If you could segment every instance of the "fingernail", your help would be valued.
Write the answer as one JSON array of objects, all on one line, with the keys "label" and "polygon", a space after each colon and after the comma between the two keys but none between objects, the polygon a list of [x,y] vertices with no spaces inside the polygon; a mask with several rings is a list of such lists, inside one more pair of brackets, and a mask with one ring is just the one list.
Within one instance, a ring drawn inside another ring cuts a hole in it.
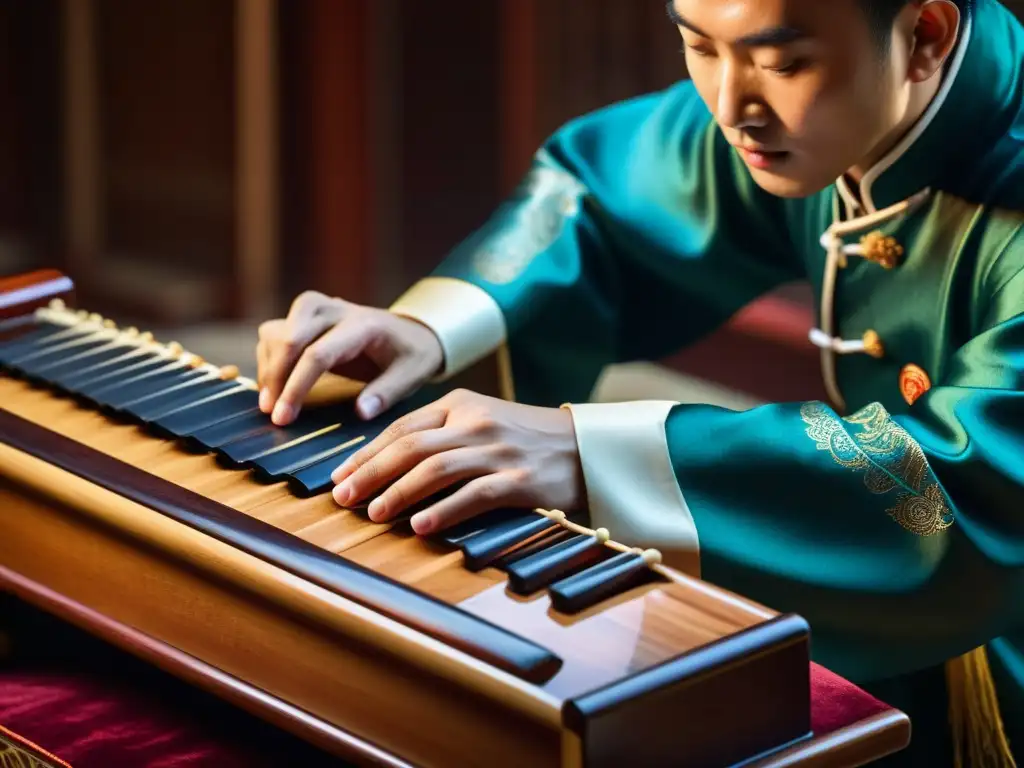
[{"label": "fingernail", "polygon": [[385,512],[385,505],[382,497],[378,497],[371,502],[368,508],[368,514],[371,520],[377,522],[379,517],[382,517]]},{"label": "fingernail", "polygon": [[382,405],[382,399],[378,396],[370,396],[365,399],[359,401],[358,406],[363,418],[368,419],[374,418],[380,412]]},{"label": "fingernail", "polygon": [[264,388],[260,391],[259,400],[259,409],[265,413],[269,413],[272,407],[271,396],[270,392],[268,388]]},{"label": "fingernail", "polygon": [[348,483],[343,483],[334,487],[333,494],[334,498],[337,503],[343,506],[348,504],[351,493],[351,491]]},{"label": "fingernail", "polygon": [[413,531],[418,535],[427,535],[433,532],[436,526],[432,516],[425,513],[420,513],[412,517],[410,521]]},{"label": "fingernail", "polygon": [[294,408],[289,404],[279,400],[273,411],[272,419],[276,425],[283,425],[289,423],[292,419],[294,415]]}]

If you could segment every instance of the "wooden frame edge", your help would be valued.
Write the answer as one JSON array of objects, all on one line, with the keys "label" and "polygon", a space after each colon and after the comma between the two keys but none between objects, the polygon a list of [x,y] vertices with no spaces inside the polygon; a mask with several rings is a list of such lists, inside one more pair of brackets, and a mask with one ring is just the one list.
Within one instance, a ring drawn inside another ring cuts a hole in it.
[{"label": "wooden frame edge", "polygon": [[[853,768],[871,763],[881,758],[901,751],[909,745],[912,731],[910,718],[902,711],[893,709],[870,717],[832,732],[792,746],[774,754],[744,765],[744,768],[839,768]],[[880,742],[886,746],[881,750],[873,747]],[[870,738],[873,749],[869,750],[865,745]]]},{"label": "wooden frame edge", "polygon": [[224,700],[340,757],[367,766],[395,768],[413,768],[410,764],[351,733],[326,722],[196,658],[128,626],[103,615],[5,567],[0,564],[0,585],[16,596],[54,616],[87,631],[92,635]]},{"label": "wooden frame edge", "polygon": [[[666,759],[672,745],[663,739],[634,737],[636,725],[664,719],[666,710],[677,711],[688,706],[710,712],[728,705],[737,717],[749,717],[753,726],[742,748],[732,747],[736,755],[726,756],[717,745],[702,740],[700,716],[687,724],[684,739],[699,761],[751,760],[812,738],[810,702],[810,626],[797,614],[784,614],[693,650],[587,694],[567,700],[562,710],[565,728],[579,736],[579,751],[585,765],[612,766],[626,759],[657,765]],[[706,682],[717,677],[718,686],[709,692]],[[672,731],[667,720],[656,733]],[[735,674],[744,669],[743,681],[736,681]],[[741,706],[725,692],[739,695]]]},{"label": "wooden frame edge", "polygon": [[362,642],[484,696],[499,697],[510,707],[549,727],[561,728],[560,702],[535,686],[388,617],[253,556],[76,475],[0,442],[0,476],[30,493],[50,499],[96,523],[109,528],[164,553],[214,579],[262,597],[330,631]]},{"label": "wooden frame edge", "polygon": [[1,444],[176,522],[341,597],[492,666],[530,682],[548,681],[562,665],[562,660],[547,649],[515,633],[341,557],[260,520],[149,473],[22,418],[0,407],[0,428],[4,435]]}]

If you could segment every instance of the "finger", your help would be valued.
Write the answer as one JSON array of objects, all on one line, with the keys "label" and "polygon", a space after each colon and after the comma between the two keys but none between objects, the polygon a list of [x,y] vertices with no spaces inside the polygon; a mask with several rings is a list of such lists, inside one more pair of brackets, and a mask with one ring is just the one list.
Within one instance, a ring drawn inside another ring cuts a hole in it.
[{"label": "finger", "polygon": [[433,403],[417,409],[397,419],[366,445],[352,454],[332,472],[331,480],[338,485],[387,447],[396,441],[416,433],[438,429],[446,424],[447,412]]},{"label": "finger", "polygon": [[365,386],[356,401],[356,407],[361,417],[368,420],[377,416],[414,391],[428,374],[421,361],[415,358],[400,358]]},{"label": "finger", "polygon": [[265,397],[268,411],[275,407],[296,364],[312,342],[331,328],[336,322],[335,318],[324,315],[312,315],[303,323],[282,323],[268,331],[265,338],[267,360],[263,383],[263,387],[268,393]]},{"label": "finger", "polygon": [[342,321],[301,353],[290,372],[275,405],[272,418],[277,425],[289,424],[298,414],[306,396],[320,377],[336,365],[350,360],[359,355],[376,336],[378,330],[370,324]]},{"label": "finger", "polygon": [[428,535],[473,517],[495,509],[507,506],[516,506],[517,499],[523,496],[521,479],[517,471],[511,470],[495,474],[489,474],[472,480],[449,496],[412,516],[410,520],[414,532],[419,535]]},{"label": "finger", "polygon": [[261,340],[257,340],[256,349],[256,361],[257,365],[256,374],[256,380],[258,389],[262,389],[261,385],[265,364],[265,358],[266,354],[265,349],[265,343]]},{"label": "finger", "polygon": [[392,519],[432,496],[463,482],[499,471],[500,459],[492,449],[474,447],[457,447],[435,453],[416,462],[407,471],[396,473],[399,477],[369,504],[368,514],[374,522],[385,522]]},{"label": "finger", "polygon": [[269,392],[264,391],[270,362],[270,338],[280,334],[284,324],[284,320],[273,320],[262,323],[258,328],[256,349],[257,353],[257,382],[260,393],[259,406],[266,413],[270,413]]}]

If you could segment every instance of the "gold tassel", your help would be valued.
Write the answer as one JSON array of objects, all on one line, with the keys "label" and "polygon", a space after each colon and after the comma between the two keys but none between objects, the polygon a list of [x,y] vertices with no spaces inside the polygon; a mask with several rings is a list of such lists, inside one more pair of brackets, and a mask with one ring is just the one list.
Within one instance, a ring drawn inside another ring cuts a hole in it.
[{"label": "gold tassel", "polygon": [[945,666],[949,704],[949,714],[952,733],[956,768],[1017,768],[1004,728],[994,683],[985,647],[980,647],[964,655],[947,661]]}]

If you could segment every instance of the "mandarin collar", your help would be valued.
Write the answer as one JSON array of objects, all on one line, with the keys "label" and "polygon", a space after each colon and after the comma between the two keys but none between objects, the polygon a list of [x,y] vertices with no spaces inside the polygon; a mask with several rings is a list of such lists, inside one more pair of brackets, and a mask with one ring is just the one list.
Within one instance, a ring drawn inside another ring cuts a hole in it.
[{"label": "mandarin collar", "polygon": [[864,174],[859,186],[859,194],[854,194],[843,177],[836,181],[837,192],[848,207],[857,206],[861,214],[871,214],[900,202],[927,188],[941,188],[943,179],[983,153],[1018,112],[1020,97],[1014,84],[1019,75],[1014,68],[1021,41],[1012,39],[1009,23],[998,14],[1009,12],[996,5],[995,0],[975,0],[963,9],[957,42],[941,87],[923,115],[897,146]]}]

